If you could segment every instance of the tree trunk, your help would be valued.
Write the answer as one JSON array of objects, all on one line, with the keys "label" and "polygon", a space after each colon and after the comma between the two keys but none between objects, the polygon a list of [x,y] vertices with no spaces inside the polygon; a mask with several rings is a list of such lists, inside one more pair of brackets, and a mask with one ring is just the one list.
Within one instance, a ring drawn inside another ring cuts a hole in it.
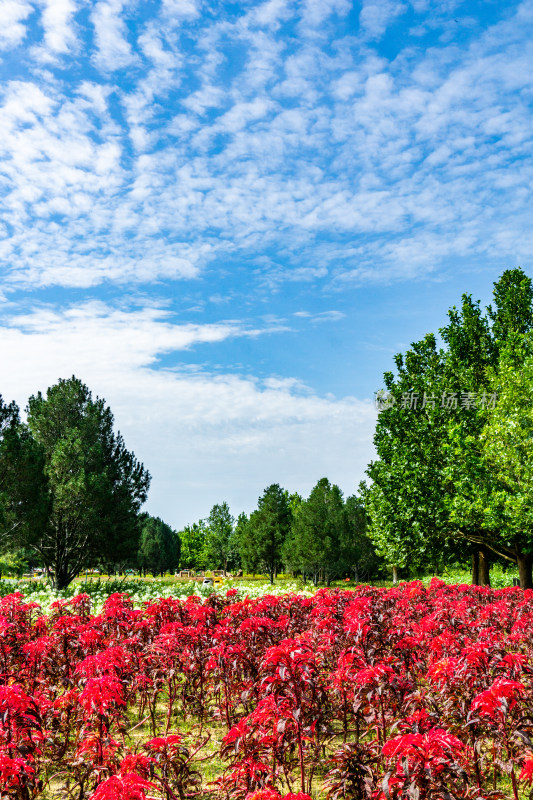
[{"label": "tree trunk", "polygon": [[473,552],[471,557],[472,569],[472,577],[471,581],[472,585],[479,585],[479,551]]},{"label": "tree trunk", "polygon": [[392,576],[393,584],[397,584],[398,582],[398,570],[396,565],[393,565],[392,568]]},{"label": "tree trunk", "polygon": [[489,556],[487,548],[481,548],[479,551],[479,584],[482,586],[486,586],[490,587],[490,563]]},{"label": "tree trunk", "polygon": [[531,554],[517,553],[517,563],[519,572],[520,584],[520,588],[525,589],[533,589],[533,581],[532,570],[533,560]]},{"label": "tree trunk", "polygon": [[52,585],[55,590],[61,590],[66,589],[69,585],[72,579],[65,571],[60,569],[54,572],[54,576],[52,580]]}]

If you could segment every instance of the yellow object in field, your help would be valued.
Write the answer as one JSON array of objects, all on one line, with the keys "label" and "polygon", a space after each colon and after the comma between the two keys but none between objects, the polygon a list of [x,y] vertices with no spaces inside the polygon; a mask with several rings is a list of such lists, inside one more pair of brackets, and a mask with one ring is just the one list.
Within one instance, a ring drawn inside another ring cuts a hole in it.
[{"label": "yellow object in field", "polygon": [[216,586],[220,586],[223,584],[223,580],[222,579],[218,577],[214,577],[213,580],[213,585]]}]

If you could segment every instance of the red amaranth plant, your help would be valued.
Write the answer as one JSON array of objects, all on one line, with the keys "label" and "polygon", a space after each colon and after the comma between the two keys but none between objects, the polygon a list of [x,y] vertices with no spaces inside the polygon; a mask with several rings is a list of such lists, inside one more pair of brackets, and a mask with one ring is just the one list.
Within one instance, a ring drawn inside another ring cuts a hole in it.
[{"label": "red amaranth plant", "polygon": [[[453,796],[459,800],[503,796],[516,800],[533,778],[533,593],[516,589],[494,590],[476,587],[451,587],[434,580],[428,589],[416,581],[389,590],[362,586],[353,591],[322,590],[312,597],[270,596],[255,599],[238,595],[159,599],[137,608],[125,593],[110,595],[101,614],[91,615],[88,596],[57,602],[47,616],[17,593],[0,599],[0,797],[34,800],[52,784],[72,800],[88,800],[88,796],[162,800],[191,798],[200,792],[199,765],[209,752],[224,758],[227,770],[210,787],[211,800],[241,799],[258,792],[257,800],[306,800],[318,770],[329,770],[324,785],[331,800]],[[206,745],[206,726],[222,721],[229,729],[222,743]],[[184,739],[173,730],[185,720],[192,730]]]}]

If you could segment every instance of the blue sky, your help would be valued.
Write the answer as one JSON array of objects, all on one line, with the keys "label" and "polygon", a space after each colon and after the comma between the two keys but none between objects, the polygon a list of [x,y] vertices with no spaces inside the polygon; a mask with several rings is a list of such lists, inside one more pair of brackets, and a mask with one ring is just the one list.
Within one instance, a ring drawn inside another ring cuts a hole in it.
[{"label": "blue sky", "polygon": [[265,487],[274,481],[305,495],[324,474],[352,494],[372,457],[373,397],[395,353],[445,322],[446,311],[466,291],[488,304],[493,281],[509,266],[530,270],[533,240],[532,149],[533,2],[434,0],[268,0],[264,2],[0,0],[0,300],[1,394],[25,407],[28,395],[74,373],[109,403],[127,443],[154,474],[148,510],[178,527],[206,515],[213,504],[227,499],[234,513],[251,510]]}]

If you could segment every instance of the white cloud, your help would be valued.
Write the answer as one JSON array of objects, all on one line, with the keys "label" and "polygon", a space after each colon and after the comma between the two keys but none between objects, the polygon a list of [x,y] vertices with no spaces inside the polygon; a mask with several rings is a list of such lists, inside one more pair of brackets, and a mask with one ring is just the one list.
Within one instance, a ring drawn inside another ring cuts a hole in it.
[{"label": "white cloud", "polygon": [[277,29],[281,23],[289,18],[294,12],[294,5],[293,0],[267,0],[250,11],[249,16],[250,23],[262,26],[266,26]]},{"label": "white cloud", "polygon": [[154,474],[148,508],[178,527],[208,513],[212,504],[227,499],[234,512],[252,509],[263,489],[273,481],[307,494],[318,479],[326,475],[349,493],[354,491],[372,454],[372,434],[376,411],[371,404],[352,397],[340,399],[319,397],[296,379],[271,378],[262,382],[252,377],[212,373],[191,369],[155,369],[160,355],[234,336],[254,334],[238,324],[200,325],[174,325],[160,309],[148,308],[132,311],[114,310],[94,302],[59,312],[44,309],[9,319],[9,326],[0,327],[0,346],[4,354],[2,392],[5,399],[15,399],[23,408],[29,395],[74,373],[109,404],[127,444]]},{"label": "white cloud", "polygon": [[330,15],[335,14],[342,16],[350,12],[352,4],[347,0],[304,0],[302,17],[305,25],[315,28],[321,25]]},{"label": "white cloud", "polygon": [[361,85],[361,74],[355,71],[352,71],[343,73],[340,78],[333,83],[333,92],[336,97],[342,101],[345,101],[354,95]]},{"label": "white cloud", "polygon": [[402,14],[407,10],[407,6],[398,0],[363,0],[363,5],[360,14],[360,24],[367,34],[373,38],[380,38],[394,19]]},{"label": "white cloud", "polygon": [[72,26],[73,18],[77,10],[77,6],[75,0],[40,0],[44,6],[41,19],[44,30],[44,40],[46,49],[53,54],[64,54],[70,51],[76,43],[76,36]]},{"label": "white cloud", "polygon": [[0,0],[0,50],[9,50],[18,46],[25,39],[27,32],[27,27],[23,24],[32,11],[32,5],[24,0]]},{"label": "white cloud", "polygon": [[[223,266],[228,256],[256,266],[259,281],[318,280],[332,274],[383,275],[386,281],[413,273],[404,260],[410,252],[423,253],[428,241],[435,245],[427,254],[428,271],[454,256],[461,241],[461,258],[509,258],[501,242],[528,242],[530,204],[507,213],[516,199],[529,193],[531,136],[527,80],[533,66],[533,47],[529,40],[527,5],[519,5],[517,15],[473,38],[462,50],[437,43],[425,52],[407,45],[391,63],[356,37],[334,38],[324,47],[325,20],[348,11],[344,2],[252,2],[240,13],[212,18],[192,3],[165,4],[161,15],[139,20],[128,2],[102,0],[93,6],[96,75],[77,84],[36,74],[7,84],[0,100],[0,213],[7,232],[0,242],[0,263],[9,269],[9,283],[91,287],[106,281],[131,282],[197,277],[207,264]],[[377,34],[403,5],[377,2],[364,4],[361,22]],[[46,5],[55,11],[56,48],[70,46],[74,6],[63,1]],[[126,84],[109,73],[136,62]],[[293,25],[289,38],[280,33],[280,20]],[[169,25],[169,13],[182,20],[176,29]],[[357,252],[356,266],[346,255]]]},{"label": "white cloud", "polygon": [[226,95],[222,88],[208,84],[203,85],[201,89],[189,95],[184,101],[184,105],[189,109],[195,113],[201,115],[208,109],[220,107]]},{"label": "white cloud", "polygon": [[112,91],[111,87],[87,81],[83,81],[78,88],[78,93],[79,95],[87,98],[94,108],[96,114],[101,118],[106,115],[108,98]]},{"label": "white cloud", "polygon": [[338,321],[346,317],[346,315],[338,310],[331,310],[315,313],[304,311],[294,312],[294,316],[307,319],[315,323]]},{"label": "white cloud", "polygon": [[230,110],[221,116],[214,127],[213,134],[220,130],[234,134],[244,128],[250,123],[264,118],[273,107],[273,103],[266,98],[259,98],[259,97],[250,102],[238,102],[234,104]]},{"label": "white cloud", "polygon": [[193,19],[198,16],[200,3],[195,0],[162,0],[162,5],[164,16],[176,22],[180,22],[189,19]]},{"label": "white cloud", "polygon": [[121,15],[125,8],[126,4],[123,0],[100,0],[95,6],[91,14],[91,20],[94,28],[97,50],[94,59],[96,66],[104,71],[115,71],[131,65],[136,59],[127,38],[127,26]]},{"label": "white cloud", "polygon": [[111,376],[125,362],[130,368],[146,366],[154,362],[158,355],[175,350],[186,350],[200,343],[219,342],[234,336],[255,336],[260,332],[234,323],[203,324],[175,324],[169,321],[170,311],[152,306],[132,311],[113,309],[100,302],[92,301],[60,311],[45,307],[26,313],[11,316],[9,330],[16,333],[23,339],[30,335],[37,345],[49,339],[54,341],[54,351],[58,362],[66,365],[75,353],[79,353],[83,363],[89,363],[94,350],[104,350],[109,343],[113,341],[113,349],[108,354],[105,367]]}]

